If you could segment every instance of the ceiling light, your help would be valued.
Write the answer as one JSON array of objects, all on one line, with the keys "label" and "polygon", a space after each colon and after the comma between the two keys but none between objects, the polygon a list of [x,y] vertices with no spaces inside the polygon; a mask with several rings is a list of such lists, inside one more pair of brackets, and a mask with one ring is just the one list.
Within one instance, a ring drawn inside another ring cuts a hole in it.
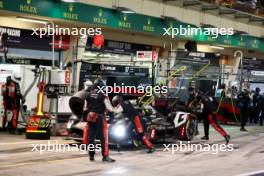
[{"label": "ceiling light", "polygon": [[235,30],[235,34],[242,35],[243,36],[248,35],[250,34],[244,31]]},{"label": "ceiling light", "polygon": [[224,47],[217,46],[209,45],[209,47],[213,49],[217,49],[224,50]]},{"label": "ceiling light", "polygon": [[47,21],[30,18],[18,17],[16,17],[17,20],[22,21],[36,23],[45,24],[49,23]]},{"label": "ceiling light", "polygon": [[176,21],[181,22],[178,18],[172,17],[171,16],[161,15],[161,19],[162,18],[166,20],[172,20]]},{"label": "ceiling light", "polygon": [[134,13],[136,12],[131,9],[126,7],[114,6],[113,5],[113,9],[114,9],[123,13],[130,14]]}]

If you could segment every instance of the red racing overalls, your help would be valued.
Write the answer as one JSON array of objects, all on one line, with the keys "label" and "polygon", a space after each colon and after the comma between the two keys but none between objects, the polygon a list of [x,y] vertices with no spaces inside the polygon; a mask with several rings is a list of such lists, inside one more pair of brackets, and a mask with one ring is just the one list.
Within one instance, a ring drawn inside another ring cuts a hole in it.
[{"label": "red racing overalls", "polygon": [[10,129],[13,130],[17,128],[17,124],[19,115],[20,105],[20,101],[23,97],[21,93],[19,84],[12,80],[7,80],[7,83],[3,85],[2,86],[2,92],[4,108],[4,114],[2,124],[3,128],[7,127],[6,126],[7,118],[7,112],[9,109],[12,113],[12,116],[10,124]]}]

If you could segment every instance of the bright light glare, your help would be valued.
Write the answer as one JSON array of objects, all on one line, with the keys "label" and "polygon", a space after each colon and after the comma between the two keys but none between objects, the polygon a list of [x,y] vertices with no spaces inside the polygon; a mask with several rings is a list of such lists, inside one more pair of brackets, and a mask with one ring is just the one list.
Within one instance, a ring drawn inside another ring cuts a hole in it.
[{"label": "bright light glare", "polygon": [[125,136],[126,132],[125,127],[122,125],[118,125],[118,126],[114,128],[114,132],[115,136],[119,138],[123,138]]}]

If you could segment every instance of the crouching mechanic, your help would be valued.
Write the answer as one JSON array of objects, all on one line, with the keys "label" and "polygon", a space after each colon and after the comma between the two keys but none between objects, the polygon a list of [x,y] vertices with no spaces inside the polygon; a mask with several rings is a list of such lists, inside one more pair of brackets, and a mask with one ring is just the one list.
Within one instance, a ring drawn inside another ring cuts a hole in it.
[{"label": "crouching mechanic", "polygon": [[112,102],[115,108],[114,112],[117,113],[122,113],[128,117],[134,124],[136,131],[140,136],[141,139],[144,144],[148,149],[147,153],[152,153],[154,152],[154,148],[152,143],[148,140],[147,136],[144,134],[144,130],[143,126],[141,122],[141,118],[139,112],[133,106],[129,101],[124,101],[122,97],[117,95],[113,97]]},{"label": "crouching mechanic", "polygon": [[201,104],[202,114],[204,117],[204,130],[205,136],[200,139],[207,140],[209,140],[209,124],[211,124],[214,128],[216,131],[220,133],[220,135],[224,137],[226,141],[226,144],[228,144],[230,140],[230,135],[228,135],[225,131],[218,123],[216,117],[216,113],[214,112],[215,108],[213,107],[215,107],[213,102],[213,98],[205,95],[202,95],[202,93],[199,93],[196,98],[199,103]]},{"label": "crouching mechanic", "polygon": [[115,162],[115,160],[110,158],[109,156],[108,139],[108,129],[106,120],[104,114],[106,110],[113,112],[113,108],[110,101],[108,97],[106,96],[101,92],[100,93],[98,87],[100,81],[97,80],[95,84],[92,83],[92,81],[88,80],[85,83],[85,90],[89,92],[87,97],[86,100],[86,107],[87,111],[88,111],[86,120],[88,123],[88,144],[93,144],[93,148],[89,146],[89,151],[90,161],[95,161],[94,154],[95,156],[95,140],[96,136],[98,136],[100,140],[101,144],[101,150],[103,158],[102,159],[103,162]]}]

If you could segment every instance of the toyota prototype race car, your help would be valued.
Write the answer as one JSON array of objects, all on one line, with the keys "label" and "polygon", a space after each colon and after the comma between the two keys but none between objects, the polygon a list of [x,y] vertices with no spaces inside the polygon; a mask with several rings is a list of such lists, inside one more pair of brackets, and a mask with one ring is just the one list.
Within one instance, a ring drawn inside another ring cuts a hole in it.
[{"label": "toyota prototype race car", "polygon": [[[164,141],[168,138],[174,138],[182,140],[192,140],[196,132],[196,116],[190,113],[181,111],[172,112],[167,116],[160,115],[153,107],[149,106],[144,108],[146,108],[148,113],[142,113],[141,115],[144,127],[148,137],[150,141],[155,142]],[[109,139],[109,145],[116,145],[117,147],[129,145],[133,145],[137,146],[140,145],[139,138],[135,130],[134,125],[129,119],[121,114],[120,117],[112,119],[108,117]],[[82,115],[72,115],[68,122],[67,129],[69,133],[69,138],[70,138],[76,141],[81,142],[83,138],[83,129],[87,122],[82,121]],[[74,113],[76,109],[73,109],[73,114],[77,114]],[[78,106],[74,106],[75,108]]]},{"label": "toyota prototype race car", "polygon": [[[172,117],[165,119],[161,117],[150,117],[152,116],[143,117],[143,124],[148,137],[150,141],[155,142],[164,141],[168,138],[175,138],[181,140],[192,140],[196,132],[196,117],[190,113],[179,111],[180,112],[173,113],[174,117]],[[127,146],[131,145],[138,146],[140,145],[140,139],[135,129],[134,124],[126,117],[122,116],[113,120],[108,123],[109,133],[109,145],[115,145],[119,148],[122,146]],[[73,115],[68,122],[67,127],[69,134],[69,138],[82,143],[83,135],[83,129],[87,122],[85,122]]]}]

